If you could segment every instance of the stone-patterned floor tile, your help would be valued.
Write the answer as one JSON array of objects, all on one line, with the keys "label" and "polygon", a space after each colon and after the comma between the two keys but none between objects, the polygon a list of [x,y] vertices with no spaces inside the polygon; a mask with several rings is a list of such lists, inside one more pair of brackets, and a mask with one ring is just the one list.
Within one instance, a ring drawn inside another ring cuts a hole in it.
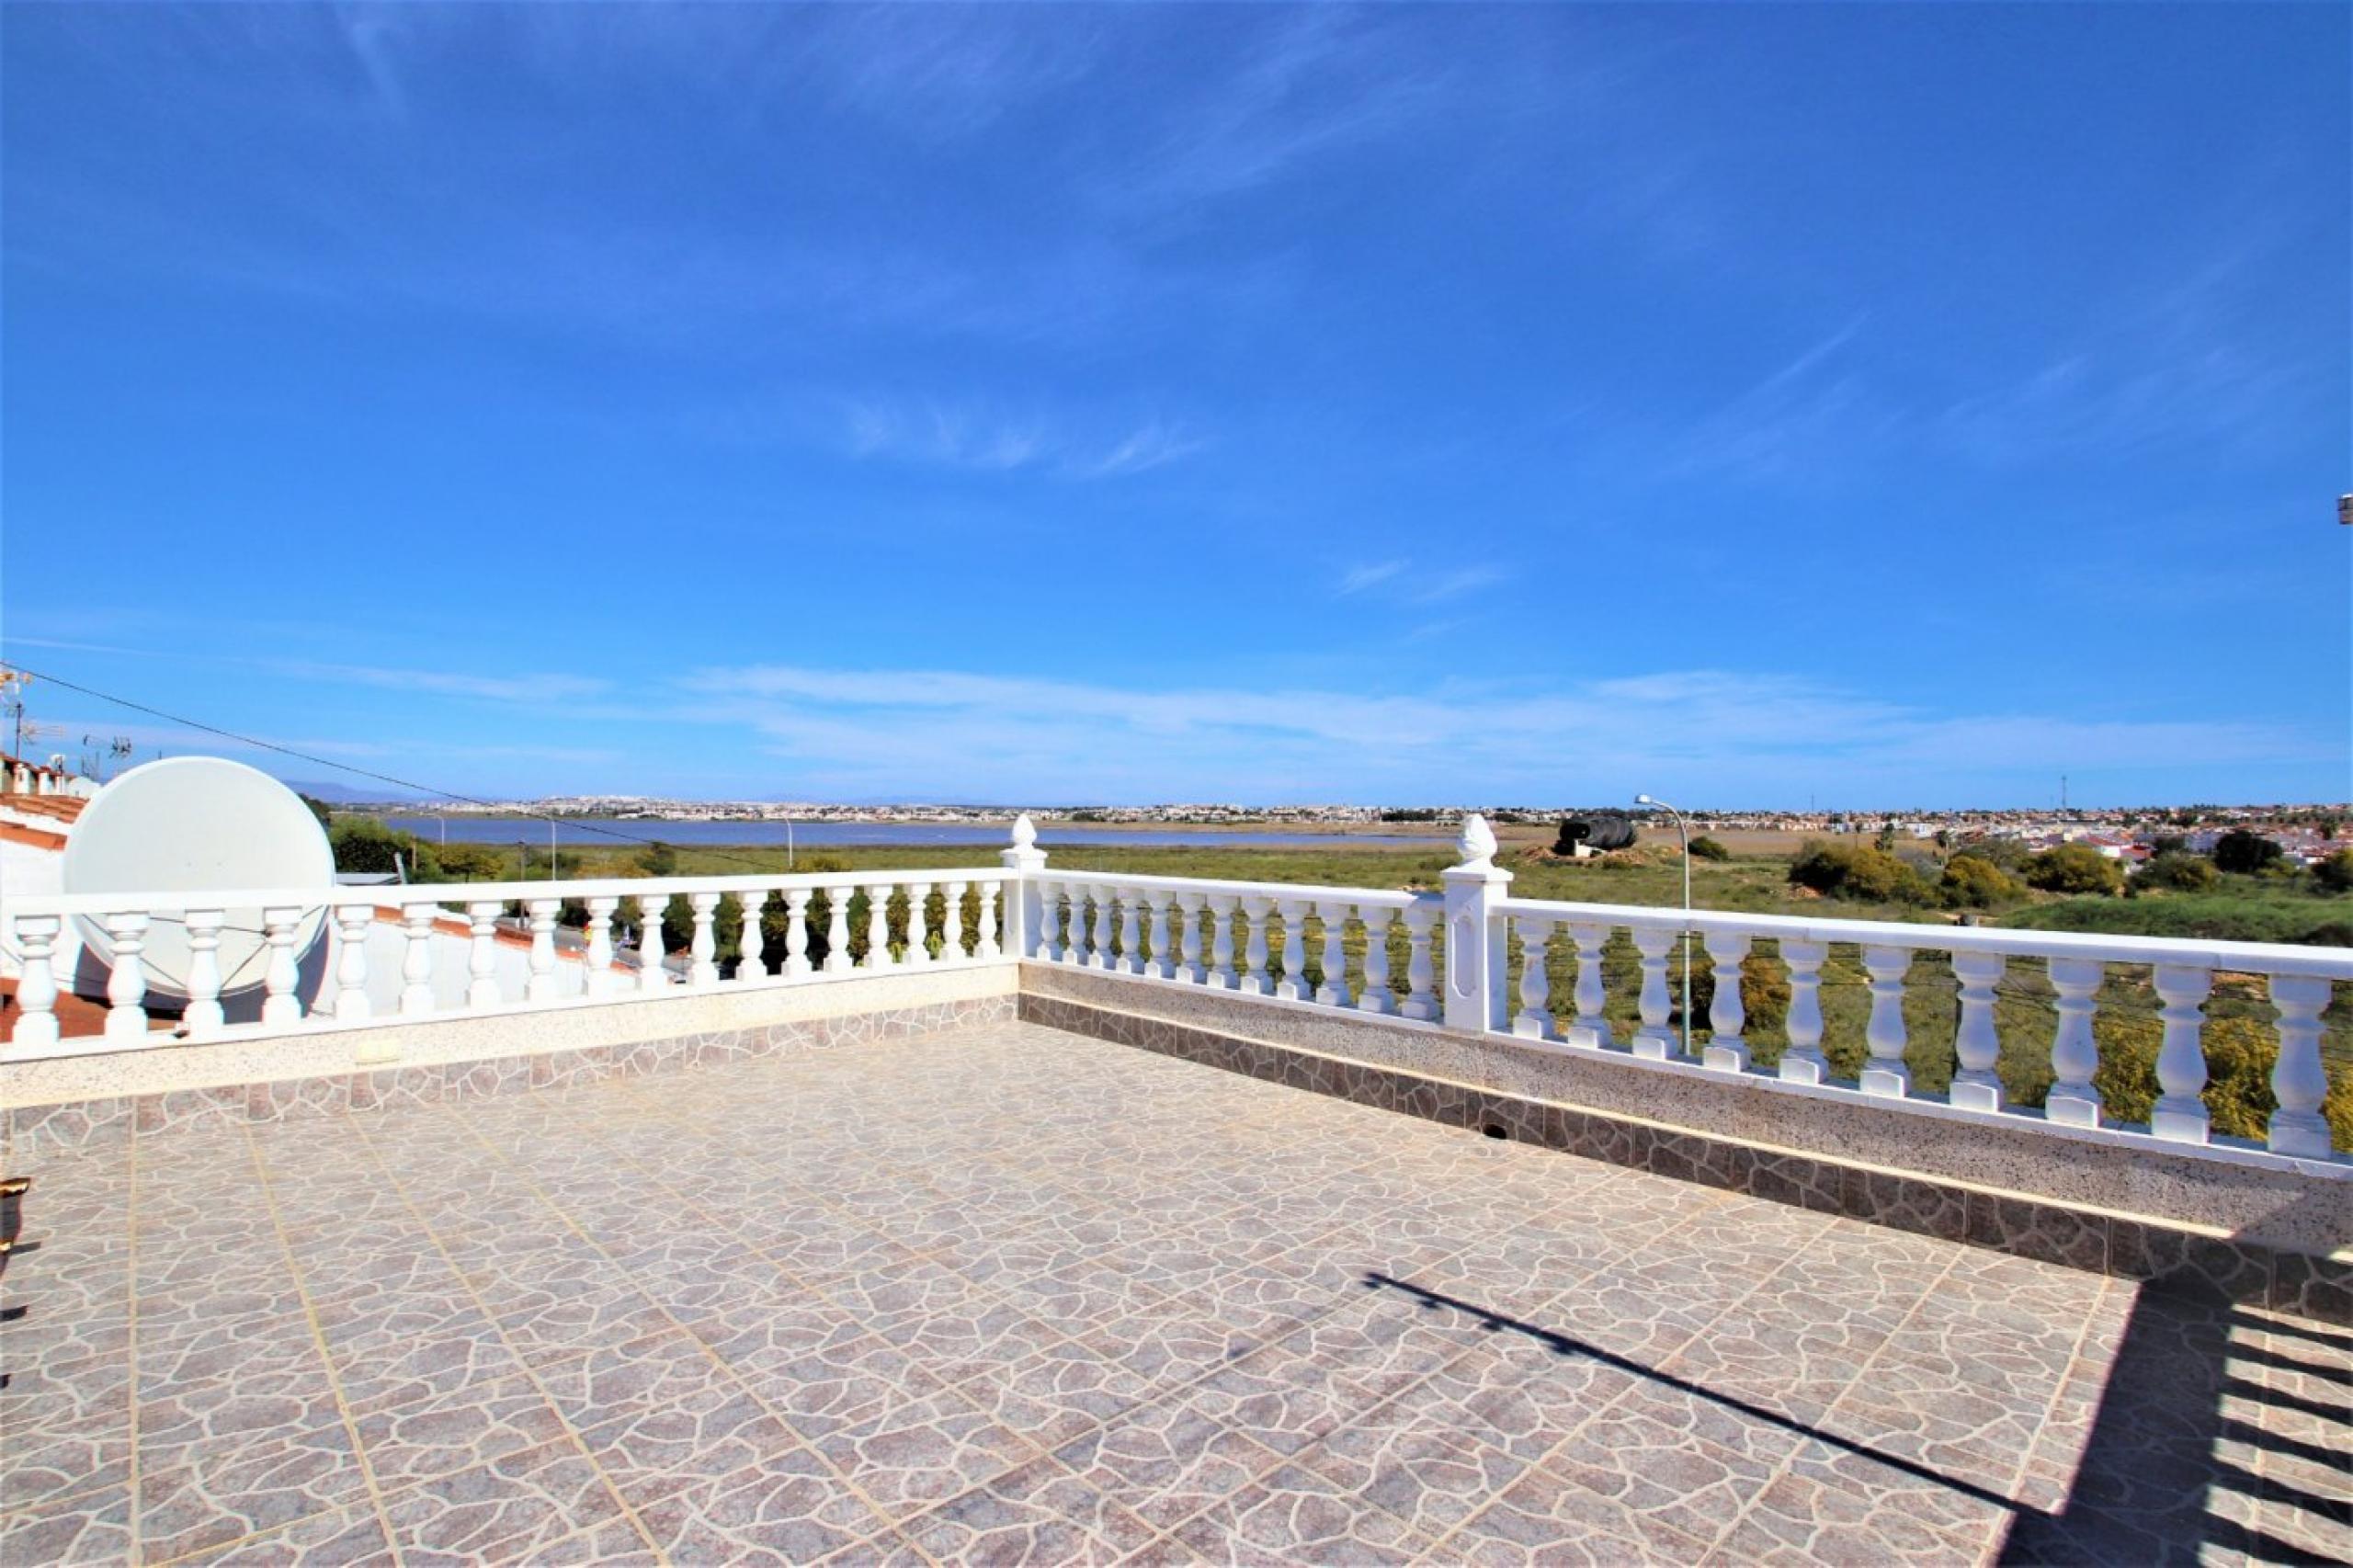
[{"label": "stone-patterned floor tile", "polygon": [[60,1499],[39,1503],[0,1514],[0,1562],[17,1564],[51,1564],[65,1568],[128,1562],[132,1545],[131,1494],[127,1485],[117,1483]]},{"label": "stone-patterned floor tile", "polygon": [[1183,1405],[1159,1403],[1137,1408],[1118,1422],[1064,1444],[1052,1457],[1097,1490],[1113,1497],[1150,1524],[1165,1528],[1238,1492],[1282,1461],[1276,1451]]},{"label": "stone-patterned floor tile", "polygon": [[588,1429],[581,1437],[589,1452],[632,1507],[706,1482],[717,1480],[801,1445],[792,1429],[749,1393],[728,1383],[715,1383],[682,1398],[650,1406]]},{"label": "stone-patterned floor tile", "polygon": [[622,1510],[594,1467],[568,1439],[504,1457],[485,1466],[433,1480],[386,1500],[385,1511],[404,1563],[515,1563],[540,1562],[555,1545],[584,1531],[622,1520]]},{"label": "stone-patterned floor tile", "polygon": [[540,1382],[563,1416],[574,1429],[583,1430],[642,1410],[661,1408],[696,1396],[714,1387],[734,1388],[733,1380],[700,1343],[681,1330],[668,1329],[623,1343],[565,1351],[532,1359],[529,1373]]},{"label": "stone-patterned floor tile", "polygon": [[1384,1419],[1385,1411],[1376,1411],[1360,1422],[1343,1427],[1295,1457],[1294,1463],[1336,1483],[1344,1491],[1388,1511],[1426,1536],[1440,1536],[1483,1507],[1527,1471],[1526,1462],[1462,1431],[1441,1428],[1419,1418]]},{"label": "stone-patterned floor tile", "polygon": [[1015,1430],[977,1409],[950,1391],[919,1399],[891,1398],[858,1419],[814,1440],[815,1451],[896,1523],[1040,1455],[1040,1450]]},{"label": "stone-patterned floor tile", "polygon": [[397,1562],[374,1504],[363,1503],[317,1515],[176,1562],[175,1568],[388,1568]]},{"label": "stone-patterned floor tile", "polygon": [[1053,1460],[1040,1458],[941,1504],[902,1526],[904,1535],[936,1562],[963,1563],[1109,1562],[1125,1560],[1156,1538],[1152,1526]]},{"label": "stone-patterned floor tile", "polygon": [[955,1385],[956,1392],[968,1403],[1041,1446],[1053,1447],[1097,1425],[1115,1420],[1156,1392],[1153,1383],[1074,1342],[1058,1342],[1033,1354]]},{"label": "stone-patterned floor tile", "polygon": [[808,1449],[779,1449],[728,1472],[665,1494],[636,1506],[640,1521],[670,1561],[680,1563],[716,1562],[794,1564],[814,1562],[870,1540],[884,1529],[884,1520],[842,1486],[835,1473]]},{"label": "stone-patterned floor tile", "polygon": [[1638,1374],[1617,1363],[1563,1350],[1524,1335],[1501,1330],[1492,1334],[1358,1423],[1464,1431],[1525,1462],[1534,1463],[1638,1384]]},{"label": "stone-patterned floor tile", "polygon": [[1187,1546],[1211,1559],[1240,1564],[1342,1563],[1363,1565],[1410,1562],[1425,1553],[1429,1544],[1394,1516],[1366,1502],[1336,1483],[1294,1465],[1283,1465],[1230,1499],[1218,1504],[1173,1532]]},{"label": "stone-patterned floor tile", "polygon": [[1445,1540],[1448,1556],[1465,1562],[1543,1563],[1586,1561],[1615,1562],[1654,1558],[1696,1563],[1708,1549],[1708,1540],[1685,1534],[1659,1519],[1646,1516],[1637,1501],[1591,1490],[1565,1475],[1540,1467],[1533,1470],[1457,1528]]},{"label": "stone-patterned floor tile", "polygon": [[365,1499],[363,1475],[340,1419],[290,1430],[264,1427],[243,1430],[221,1440],[175,1449],[170,1463],[142,1461],[137,1485],[142,1548],[151,1559],[167,1559],[221,1545],[314,1515],[353,1506]]},{"label": "stone-patterned floor tile", "polygon": [[748,1359],[732,1366],[736,1380],[783,1417],[803,1439],[815,1441],[864,1419],[886,1405],[912,1403],[945,1392],[947,1387],[930,1375],[915,1358],[878,1335],[870,1335],[799,1356]]},{"label": "stone-patterned floor tile", "polygon": [[19,1438],[11,1436],[6,1447],[6,1463],[0,1466],[0,1511],[15,1511],[126,1483],[131,1478],[132,1437],[128,1410],[79,1418]]},{"label": "stone-patterned floor tile", "polygon": [[510,1454],[541,1447],[565,1435],[563,1418],[529,1376],[518,1374],[483,1383],[463,1385],[422,1401],[383,1403],[365,1413],[355,1413],[354,1424],[378,1485],[388,1492],[415,1482],[478,1468]]},{"label": "stone-patterned floor tile", "polygon": [[1734,1562],[1940,1562],[1982,1561],[2003,1540],[2014,1510],[1816,1440],[1811,1440],[1784,1471],[1768,1483],[1719,1543],[1724,1561]]}]

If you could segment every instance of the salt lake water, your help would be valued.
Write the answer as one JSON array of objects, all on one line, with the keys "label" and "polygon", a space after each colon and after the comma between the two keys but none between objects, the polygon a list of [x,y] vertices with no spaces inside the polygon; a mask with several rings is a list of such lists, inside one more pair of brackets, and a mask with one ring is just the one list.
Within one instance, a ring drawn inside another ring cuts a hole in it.
[{"label": "salt lake water", "polygon": [[[779,822],[558,819],[554,829],[559,844],[613,844],[617,835],[638,840],[658,840],[676,846],[762,846],[810,847],[908,846],[1006,846],[1010,827],[983,824],[863,823],[833,821],[790,824]],[[1353,833],[1290,834],[1197,827],[1157,829],[1090,828],[1082,825],[1040,829],[1041,846],[1129,846],[1145,847],[1338,848],[1450,846],[1451,836]],[[543,819],[387,814],[385,822],[426,840],[544,846],[549,842],[549,824]]]}]

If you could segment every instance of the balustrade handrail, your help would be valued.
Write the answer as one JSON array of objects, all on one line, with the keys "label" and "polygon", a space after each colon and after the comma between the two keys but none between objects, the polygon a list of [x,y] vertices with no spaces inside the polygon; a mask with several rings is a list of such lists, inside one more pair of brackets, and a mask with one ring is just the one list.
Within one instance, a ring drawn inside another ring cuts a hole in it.
[{"label": "balustrade handrail", "polygon": [[2056,957],[2130,964],[2169,965],[2353,982],[2353,949],[2319,949],[2290,944],[2251,942],[1785,915],[1696,909],[1688,915],[1681,909],[1550,901],[1510,897],[1496,901],[1495,911],[1503,916],[1643,929],[1723,933],[1804,941],[2040,958]]},{"label": "balustrade handrail", "polygon": [[898,887],[915,883],[995,885],[1017,875],[1001,867],[972,867],[779,874],[453,883],[400,883],[67,894],[9,895],[0,902],[8,915],[101,915],[133,910],[150,912],[283,907],[316,908],[366,904],[391,906],[601,898],[667,897],[693,893],[737,893]]},{"label": "balustrade handrail", "polygon": [[1032,873],[1037,880],[1063,886],[1071,885],[1200,893],[1222,897],[1260,897],[1290,903],[1346,903],[1402,910],[1421,903],[1435,904],[1442,900],[1438,892],[1372,889],[1307,884],[1129,874],[1110,871],[1058,869],[1045,869]]}]

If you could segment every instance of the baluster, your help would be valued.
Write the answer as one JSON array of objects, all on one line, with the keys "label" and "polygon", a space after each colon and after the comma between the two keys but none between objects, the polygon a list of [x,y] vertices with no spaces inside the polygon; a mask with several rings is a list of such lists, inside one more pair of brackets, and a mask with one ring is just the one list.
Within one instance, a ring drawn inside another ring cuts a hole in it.
[{"label": "baluster", "polygon": [[1040,879],[1034,883],[1038,895],[1039,927],[1036,937],[1035,956],[1038,961],[1054,963],[1063,961],[1061,891],[1058,884]]},{"label": "baluster", "polygon": [[590,897],[586,902],[587,918],[587,941],[584,964],[584,992],[590,997],[608,997],[617,990],[617,978],[612,972],[613,949],[612,925],[620,900],[615,896]]},{"label": "baluster", "polygon": [[[471,935],[469,960],[470,981],[466,998],[469,1007],[496,1006],[502,998],[494,975],[495,962],[495,922],[503,906],[497,902],[473,902],[467,904]],[[658,930],[659,915],[656,912],[650,923]]]},{"label": "baluster", "polygon": [[1139,971],[1165,980],[1175,979],[1177,970],[1171,946],[1169,914],[1173,899],[1171,894],[1163,890],[1152,890],[1145,893],[1150,912],[1148,933],[1150,947],[1149,964],[1140,966]]},{"label": "baluster", "polygon": [[337,932],[336,993],[332,1012],[336,1019],[363,1019],[370,1016],[371,1009],[367,989],[366,940],[375,915],[372,903],[337,905],[333,912]]},{"label": "baluster", "polygon": [[1748,954],[1751,939],[1745,934],[1708,931],[1702,937],[1712,969],[1713,991],[1709,1012],[1711,1040],[1701,1054],[1705,1066],[1719,1071],[1745,1073],[1750,1065],[1750,1056],[1743,1036],[1745,1017],[1741,991],[1742,963]]},{"label": "baluster", "polygon": [[2154,1136],[2168,1141],[2202,1144],[2210,1140],[2210,1116],[2200,1096],[2208,1076],[2201,1041],[2202,1006],[2213,986],[2211,971],[2195,966],[2158,965],[2153,974],[2154,986],[2162,1002],[2163,1040],[2155,1068],[2162,1093],[2153,1110],[2151,1129]]},{"label": "baluster", "polygon": [[429,903],[402,904],[404,948],[402,971],[404,985],[398,1008],[402,1017],[426,1016],[436,1009],[436,998],[432,984],[432,940],[438,906]]},{"label": "baluster", "polygon": [[688,985],[701,989],[715,984],[720,976],[716,958],[715,917],[722,894],[707,892],[695,892],[688,894],[691,921],[689,949]]},{"label": "baluster", "polygon": [[1282,979],[1275,986],[1275,994],[1282,998],[1299,1001],[1310,1000],[1313,994],[1306,981],[1304,927],[1307,916],[1308,903],[1296,900],[1280,900],[1277,905],[1283,923]]},{"label": "baluster", "polygon": [[1574,1023],[1562,1033],[1564,1042],[1603,1049],[1612,1048],[1614,1041],[1604,1014],[1606,993],[1602,957],[1609,933],[1608,926],[1574,923],[1569,927],[1576,954],[1576,970],[1573,994]]},{"label": "baluster", "polygon": [[1987,1113],[2001,1111],[2006,1099],[2006,1090],[1996,1072],[2000,1045],[1995,1020],[1995,989],[2006,971],[2006,960],[2002,954],[1987,952],[1954,952],[1951,961],[1959,985],[1960,1010],[1954,1051],[1959,1066],[1949,1089],[1949,1103],[1956,1108]]},{"label": "baluster", "polygon": [[971,885],[963,881],[950,881],[945,888],[943,913],[944,920],[942,958],[951,961],[966,959],[969,924],[964,904]]},{"label": "baluster", "polygon": [[800,978],[810,974],[812,968],[807,954],[809,934],[806,923],[812,890],[792,887],[785,892],[787,919],[785,943],[786,959],[781,972],[786,978]]},{"label": "baluster", "polygon": [[1431,903],[1418,899],[1404,912],[1410,947],[1407,976],[1409,994],[1400,1011],[1402,1017],[1418,1020],[1434,1020],[1438,1017],[1439,1006],[1434,992],[1435,974],[1431,951],[1433,927],[1438,912]]},{"label": "baluster", "polygon": [[1203,961],[1203,922],[1208,918],[1206,900],[1202,894],[1188,892],[1177,894],[1176,901],[1180,911],[1181,937],[1181,978],[1197,986],[1208,983],[1208,971]]},{"label": "baluster", "polygon": [[823,967],[824,973],[848,971],[852,964],[849,936],[848,911],[853,890],[847,885],[828,887],[825,891],[828,911],[827,952]]},{"label": "baluster", "polygon": [[1119,968],[1129,974],[1141,975],[1146,972],[1146,960],[1142,945],[1140,917],[1142,896],[1139,890],[1131,888],[1118,889],[1120,906],[1120,941],[1121,951]]},{"label": "baluster", "polygon": [[143,1006],[146,984],[143,952],[150,916],[142,912],[110,913],[102,918],[114,953],[107,990],[109,1006],[103,1030],[108,1039],[142,1040],[147,1033],[148,1020]]},{"label": "baluster", "polygon": [[1353,1004],[1347,980],[1345,936],[1350,904],[1346,902],[1321,902],[1315,906],[1323,931],[1322,980],[1313,998],[1323,1006],[1346,1008]]},{"label": "baluster", "polygon": [[526,901],[531,937],[529,977],[526,988],[526,1001],[553,1000],[558,995],[554,936],[561,900],[554,898],[537,898]]},{"label": "baluster", "polygon": [[1267,972],[1269,955],[1267,928],[1273,907],[1272,901],[1263,896],[1248,895],[1240,902],[1249,923],[1245,955],[1247,971],[1238,986],[1245,994],[1265,995],[1270,992],[1271,984]]},{"label": "baluster", "polygon": [[260,1016],[263,1023],[292,1023],[303,1017],[303,1007],[296,994],[299,979],[295,948],[297,927],[303,913],[297,907],[273,907],[263,910],[265,941],[269,953],[265,971],[265,999]]},{"label": "baluster", "polygon": [[982,960],[992,960],[1001,957],[999,898],[1016,896],[1015,884],[1008,882],[992,884],[984,882],[978,886],[978,915],[979,927],[974,957]]},{"label": "baluster", "polygon": [[668,895],[640,894],[637,900],[640,910],[639,954],[640,958],[639,983],[642,990],[652,991],[663,989],[670,983],[665,964],[664,922]]},{"label": "baluster", "polygon": [[1668,985],[1668,960],[1678,933],[1669,928],[1636,926],[1631,934],[1640,959],[1641,986],[1638,1001],[1640,1026],[1630,1046],[1634,1055],[1654,1060],[1676,1060],[1680,1057],[1679,1040],[1670,1026],[1673,1005]]},{"label": "baluster", "polygon": [[55,915],[17,916],[13,925],[20,957],[20,975],[17,991],[18,1014],[9,1044],[15,1051],[55,1044],[60,1037],[54,1008],[58,993],[54,967],[55,946],[63,922]]},{"label": "baluster", "polygon": [[1865,1095],[1904,1098],[1911,1093],[1911,1077],[1904,1058],[1906,1029],[1903,1009],[1905,978],[1914,958],[1910,949],[1882,946],[1866,946],[1861,955],[1872,999],[1866,1034],[1869,1059],[1860,1074],[1859,1088]]},{"label": "baluster", "polygon": [[889,949],[888,907],[893,890],[886,884],[871,886],[867,890],[869,905],[868,941],[869,949],[867,967],[872,970],[891,968],[892,961]]},{"label": "baluster", "polygon": [[222,930],[226,922],[224,910],[188,910],[183,916],[189,955],[186,985],[188,1001],[182,1014],[180,1034],[192,1040],[208,1035],[224,1027],[225,1018],[219,998],[222,980],[218,955]]},{"label": "baluster", "polygon": [[765,960],[766,944],[762,922],[769,890],[761,889],[745,892],[738,895],[741,916],[737,981],[745,982],[767,978],[771,972]]},{"label": "baluster", "polygon": [[1543,1040],[1552,1034],[1555,1021],[1549,1008],[1548,947],[1554,926],[1552,921],[1522,915],[1514,921],[1522,945],[1522,974],[1519,988],[1520,1010],[1512,1022],[1512,1033],[1521,1038]]},{"label": "baluster", "polygon": [[1356,1009],[1383,1016],[1395,1010],[1395,1004],[1390,979],[1389,929],[1396,912],[1386,906],[1367,904],[1359,910],[1366,938],[1362,987],[1355,1000]]},{"label": "baluster", "polygon": [[1108,971],[1118,967],[1112,950],[1113,932],[1113,905],[1117,891],[1108,886],[1094,890],[1093,900],[1095,911],[1092,946],[1088,960],[1088,967]]},{"label": "baluster", "polygon": [[1233,926],[1239,901],[1231,895],[1211,895],[1216,926],[1211,957],[1213,986],[1229,990],[1239,990],[1241,983],[1234,970]]},{"label": "baluster", "polygon": [[928,941],[930,930],[927,905],[931,891],[930,882],[911,882],[907,888],[907,941],[904,962],[913,967],[925,967],[932,961]]},{"label": "baluster", "polygon": [[2320,1109],[2329,1085],[2319,1050],[2320,1015],[2329,1003],[2332,989],[2326,978],[2272,975],[2268,978],[2269,996],[2276,1012],[2279,1051],[2271,1085],[2279,1106],[2269,1120],[2268,1147],[2278,1154],[2325,1160],[2331,1153],[2331,1131]]},{"label": "baluster", "polygon": [[1073,883],[1066,886],[1068,897],[1066,937],[1060,954],[1063,962],[1083,968],[1087,964],[1091,928],[1086,910],[1091,890],[1083,884]]},{"label": "baluster", "polygon": [[2050,978],[2059,994],[2055,1006],[2057,1022],[2051,1048],[2051,1063],[2055,1081],[2045,1097],[2045,1118],[2055,1124],[2097,1128],[2100,1123],[2102,1101],[2092,1078],[2097,1065],[2097,1040],[2093,1027],[2095,995],[2103,977],[2103,963],[2094,960],[2051,958],[2047,962]]},{"label": "baluster", "polygon": [[1827,955],[1827,946],[1820,942],[1782,940],[1780,953],[1789,971],[1791,997],[1786,1028],[1790,1044],[1780,1059],[1779,1076],[1783,1081],[1819,1085],[1828,1078],[1828,1064],[1819,1049],[1824,1025],[1819,1005],[1819,971]]}]

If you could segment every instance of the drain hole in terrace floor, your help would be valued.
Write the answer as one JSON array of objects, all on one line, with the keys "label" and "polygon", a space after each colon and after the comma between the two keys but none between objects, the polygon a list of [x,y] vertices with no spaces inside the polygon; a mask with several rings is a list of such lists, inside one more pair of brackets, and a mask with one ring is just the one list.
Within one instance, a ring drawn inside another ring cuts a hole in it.
[{"label": "drain hole in terrace floor", "polygon": [[1506,1129],[1499,1124],[1487,1124],[1483,1129],[1483,1135],[1489,1138],[1500,1140],[1506,1140],[1509,1137]]}]

